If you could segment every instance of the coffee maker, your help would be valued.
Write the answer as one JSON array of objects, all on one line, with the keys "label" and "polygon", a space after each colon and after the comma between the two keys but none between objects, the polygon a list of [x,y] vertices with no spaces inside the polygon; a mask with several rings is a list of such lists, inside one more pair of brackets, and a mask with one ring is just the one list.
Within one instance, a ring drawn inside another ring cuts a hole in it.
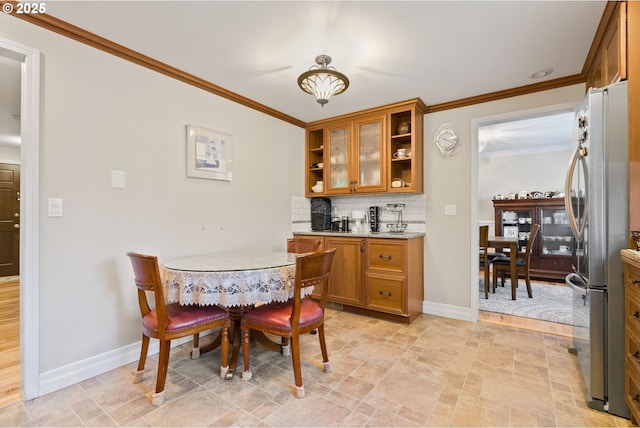
[{"label": "coffee maker", "polygon": [[380,214],[380,207],[378,206],[371,206],[369,209],[369,213],[370,231],[373,232],[379,232]]},{"label": "coffee maker", "polygon": [[318,197],[311,199],[311,227],[312,231],[322,231],[331,230],[331,200],[327,198]]}]

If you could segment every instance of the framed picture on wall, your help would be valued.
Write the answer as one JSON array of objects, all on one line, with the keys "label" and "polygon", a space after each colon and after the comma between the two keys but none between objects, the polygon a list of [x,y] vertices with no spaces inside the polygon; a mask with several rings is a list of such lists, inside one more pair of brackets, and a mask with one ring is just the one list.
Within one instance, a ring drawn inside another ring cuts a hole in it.
[{"label": "framed picture on wall", "polygon": [[504,226],[503,229],[503,236],[506,237],[513,237],[517,238],[518,236],[518,226]]},{"label": "framed picture on wall", "polygon": [[229,134],[211,130],[193,125],[187,125],[187,176],[189,177],[228,181],[232,181],[233,171],[233,137]]}]

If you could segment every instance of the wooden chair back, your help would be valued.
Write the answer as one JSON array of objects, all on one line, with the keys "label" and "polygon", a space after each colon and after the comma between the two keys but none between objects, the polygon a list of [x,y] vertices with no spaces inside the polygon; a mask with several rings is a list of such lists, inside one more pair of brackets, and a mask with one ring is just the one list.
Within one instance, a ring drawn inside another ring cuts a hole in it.
[{"label": "wooden chair back", "polygon": [[287,253],[293,253],[300,254],[320,251],[322,243],[322,241],[320,238],[316,239],[302,238],[289,238],[287,241]]},{"label": "wooden chair back", "polygon": [[540,226],[539,224],[533,224],[531,230],[526,246],[523,258],[525,265],[525,270],[528,271],[530,258],[533,246],[539,230]]},{"label": "wooden chair back", "polygon": [[314,291],[318,294],[318,288],[321,288],[320,294],[319,305],[323,313],[325,309],[328,297],[328,282],[331,270],[332,262],[337,249],[333,248],[326,251],[300,255],[296,259],[296,269],[295,286],[291,318],[293,334],[299,334],[300,308],[302,299],[302,289],[310,287],[314,287]]},{"label": "wooden chair back", "polygon": [[157,260],[155,256],[141,254],[128,251],[127,255],[131,261],[134,273],[134,281],[138,291],[138,302],[142,317],[148,314],[151,310],[146,292],[151,292],[154,294],[155,306],[158,322],[160,328],[158,333],[163,335],[169,322],[165,302],[164,292],[162,286],[162,282]]}]

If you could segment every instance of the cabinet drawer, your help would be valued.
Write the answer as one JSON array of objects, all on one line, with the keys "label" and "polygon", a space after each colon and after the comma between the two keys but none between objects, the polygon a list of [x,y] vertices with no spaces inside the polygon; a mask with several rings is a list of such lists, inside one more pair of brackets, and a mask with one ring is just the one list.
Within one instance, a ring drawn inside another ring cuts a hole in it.
[{"label": "cabinet drawer", "polygon": [[405,266],[406,242],[403,240],[381,239],[378,240],[368,239],[368,259],[367,268],[401,273],[405,273]]},{"label": "cabinet drawer", "polygon": [[632,368],[634,370],[631,372],[636,377],[640,376],[640,338],[637,334],[637,332],[635,332],[627,326],[625,330],[625,358],[628,368]]},{"label": "cabinet drawer", "polygon": [[554,258],[550,258],[540,257],[538,263],[538,268],[544,270],[550,270],[563,272],[570,273],[572,270],[572,261],[570,257]]},{"label": "cabinet drawer", "polygon": [[625,400],[630,410],[632,415],[632,419],[639,420],[638,418],[640,415],[640,389],[638,385],[639,378],[635,375],[634,371],[627,360],[626,364],[625,387]]},{"label": "cabinet drawer", "polygon": [[404,305],[405,299],[404,293],[405,291],[404,277],[392,277],[372,275],[368,275],[367,279],[368,289],[368,301],[367,306],[368,308],[390,313],[402,314],[406,313]]},{"label": "cabinet drawer", "polygon": [[637,296],[631,295],[633,294],[628,291],[630,287],[626,287],[627,292],[627,296],[625,299],[625,325],[636,335],[638,340],[640,340],[640,300]]},{"label": "cabinet drawer", "polygon": [[640,301],[640,270],[635,267],[625,263],[624,275],[626,291],[632,295],[638,300]]}]

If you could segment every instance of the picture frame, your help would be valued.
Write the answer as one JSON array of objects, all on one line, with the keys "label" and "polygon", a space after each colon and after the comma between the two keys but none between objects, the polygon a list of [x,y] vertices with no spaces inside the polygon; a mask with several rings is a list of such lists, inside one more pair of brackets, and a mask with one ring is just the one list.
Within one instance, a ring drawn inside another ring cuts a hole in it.
[{"label": "picture frame", "polygon": [[518,227],[516,226],[504,226],[503,229],[503,236],[505,237],[518,238]]},{"label": "picture frame", "polygon": [[227,181],[232,181],[233,175],[233,136],[230,134],[208,129],[190,124],[186,126],[187,132],[187,177]]}]

